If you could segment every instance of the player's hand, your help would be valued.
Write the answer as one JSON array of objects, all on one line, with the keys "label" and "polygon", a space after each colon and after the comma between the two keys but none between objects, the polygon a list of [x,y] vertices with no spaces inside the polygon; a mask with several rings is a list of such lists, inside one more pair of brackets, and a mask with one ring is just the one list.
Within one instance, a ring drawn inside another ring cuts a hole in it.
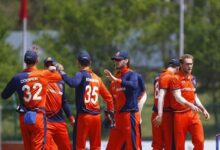
[{"label": "player's hand", "polygon": [[114,112],[113,111],[109,111],[105,110],[104,112],[105,114],[105,118],[103,122],[104,126],[104,127],[109,128],[115,128],[116,124],[115,126]]},{"label": "player's hand", "polygon": [[210,119],[210,115],[206,109],[204,109],[203,112],[203,114],[206,120]]},{"label": "player's hand", "polygon": [[193,104],[189,102],[186,103],[186,104],[189,108],[195,112],[202,112],[200,108]]},{"label": "player's hand", "polygon": [[62,75],[66,74],[64,70],[64,66],[61,64],[57,62],[55,65],[57,71]]},{"label": "player's hand", "polygon": [[110,81],[114,81],[119,80],[114,76],[113,76],[111,72],[107,69],[104,70],[105,75]]},{"label": "player's hand", "polygon": [[74,116],[70,116],[69,119],[71,125],[74,129],[75,120]]},{"label": "player's hand", "polygon": [[49,65],[48,70],[52,71],[50,72],[56,71],[56,67],[54,66],[50,66]]},{"label": "player's hand", "polygon": [[153,125],[156,127],[159,127],[162,123],[162,115],[157,115],[153,121]]},{"label": "player's hand", "polygon": [[70,123],[71,125],[74,129],[75,120],[71,122]]},{"label": "player's hand", "polygon": [[55,66],[56,67],[58,71],[64,71],[64,66],[62,64],[58,63],[56,63]]}]

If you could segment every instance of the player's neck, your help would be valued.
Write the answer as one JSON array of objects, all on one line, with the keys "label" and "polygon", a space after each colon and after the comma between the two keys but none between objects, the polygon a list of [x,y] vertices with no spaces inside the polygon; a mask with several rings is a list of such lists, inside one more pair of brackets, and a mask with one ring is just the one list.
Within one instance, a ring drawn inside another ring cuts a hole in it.
[{"label": "player's neck", "polygon": [[80,69],[83,70],[90,70],[90,66],[80,66]]}]

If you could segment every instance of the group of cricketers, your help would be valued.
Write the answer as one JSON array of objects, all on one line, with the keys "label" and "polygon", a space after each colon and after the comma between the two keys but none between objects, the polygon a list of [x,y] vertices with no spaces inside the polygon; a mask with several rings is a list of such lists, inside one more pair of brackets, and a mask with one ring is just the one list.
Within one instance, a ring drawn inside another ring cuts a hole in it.
[{"label": "group of cricketers", "polygon": [[[114,63],[115,67],[115,74],[112,74],[107,68],[103,71],[111,86],[107,88],[100,77],[92,71],[91,66],[92,60],[90,54],[86,51],[81,51],[77,56],[79,67],[79,71],[72,77],[67,75],[62,65],[56,62],[51,57],[47,57],[44,61],[44,70],[37,69],[39,47],[33,46],[24,54],[24,60],[26,67],[22,72],[15,75],[8,83],[2,93],[2,98],[6,99],[16,92],[19,98],[20,104],[17,109],[19,113],[19,118],[23,142],[25,150],[69,150],[71,149],[67,126],[63,113],[64,112],[73,128],[73,136],[72,145],[74,150],[86,150],[86,140],[89,138],[90,150],[101,150],[101,128],[102,124],[110,129],[106,150],[142,150],[141,139],[141,111],[146,100],[147,96],[145,85],[142,75],[134,71],[130,67],[130,59],[128,51],[124,50],[117,51],[111,59]],[[185,54],[178,59],[171,59],[166,69],[154,79],[154,103],[152,117],[152,150],[183,150],[187,132],[191,133],[192,141],[195,150],[204,150],[204,134],[202,124],[199,118],[199,111],[203,114],[207,120],[211,117],[199,99],[196,93],[196,78],[191,74],[193,66],[193,55]],[[70,87],[75,89],[75,95],[76,113],[75,117],[73,116],[65,94],[65,83]],[[100,107],[99,96],[101,96],[106,105],[104,121],[102,121]]]}]

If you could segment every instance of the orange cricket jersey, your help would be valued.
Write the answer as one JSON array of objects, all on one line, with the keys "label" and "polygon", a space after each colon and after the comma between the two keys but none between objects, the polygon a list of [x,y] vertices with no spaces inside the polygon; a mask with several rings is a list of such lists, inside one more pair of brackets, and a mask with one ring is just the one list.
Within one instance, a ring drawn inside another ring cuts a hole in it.
[{"label": "orange cricket jersey", "polygon": [[[171,80],[171,88],[172,90],[179,89],[181,90],[181,95],[188,101],[192,103],[196,102],[195,101],[196,84],[196,82],[195,77],[191,75],[187,78],[180,70]],[[187,109],[187,106],[183,105],[179,103],[175,100],[174,99],[171,103],[172,108],[176,110],[183,110]]]},{"label": "orange cricket jersey", "polygon": [[97,75],[90,70],[86,70],[88,71],[86,72],[90,74],[90,77],[86,77],[85,79],[87,83],[87,85],[85,87],[84,100],[84,104],[87,110],[94,111],[99,111],[100,109],[100,105],[98,101],[98,95],[100,95],[104,98],[103,99],[107,104],[107,109],[109,110],[113,110],[113,106],[112,97],[111,95],[102,81]]},{"label": "orange cricket jersey", "polygon": [[134,72],[130,69],[129,68],[125,68],[116,74],[116,77],[120,79],[119,81],[115,82],[111,82],[110,89],[110,91],[113,97],[115,111],[120,112],[125,112],[134,111],[134,112],[138,111],[138,98],[139,94],[138,83],[138,74]]},{"label": "orange cricket jersey", "polygon": [[47,94],[46,111],[48,117],[52,116],[58,113],[62,107],[62,97],[63,93],[61,89],[63,89],[63,84],[55,83],[52,83],[48,84]]},{"label": "orange cricket jersey", "polygon": [[57,72],[52,72],[48,70],[37,70],[37,68],[33,67],[35,68],[29,68],[23,71],[25,72],[29,72],[27,78],[25,78],[22,80],[20,80],[21,84],[25,84],[22,87],[23,95],[23,99],[24,105],[28,108],[41,107],[45,107],[46,98],[47,86],[49,82],[56,82],[61,80],[61,77],[59,73]]},{"label": "orange cricket jersey", "polygon": [[172,93],[170,85],[170,81],[172,77],[174,74],[166,69],[166,70],[163,71],[160,75],[155,78],[154,83],[154,103],[153,110],[157,112],[158,110],[157,111],[158,106],[159,90],[162,89],[166,89],[167,92],[166,93],[164,99],[164,103],[163,107],[165,111],[169,111],[171,110],[170,101],[173,101],[171,100],[175,98],[174,97]]},{"label": "orange cricket jersey", "polygon": [[175,99],[174,98],[174,97],[171,90],[170,89],[170,81],[172,77],[174,74],[171,72],[167,70],[166,70],[160,75],[159,80],[159,89],[166,89],[167,91],[164,98],[164,108],[170,108],[170,104],[171,100]]}]

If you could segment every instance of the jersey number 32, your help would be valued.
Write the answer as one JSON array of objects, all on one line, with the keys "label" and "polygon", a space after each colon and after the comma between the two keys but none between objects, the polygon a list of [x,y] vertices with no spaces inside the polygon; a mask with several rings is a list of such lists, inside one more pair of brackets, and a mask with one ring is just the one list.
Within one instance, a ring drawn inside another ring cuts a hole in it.
[{"label": "jersey number 32", "polygon": [[[42,84],[40,83],[34,83],[33,86],[25,85],[22,87],[22,91],[24,92],[24,97],[23,97],[25,102],[29,102],[31,99],[34,100],[40,100],[43,98],[40,96],[42,89]],[[35,91],[36,89],[36,92],[32,95],[31,91]]]}]

